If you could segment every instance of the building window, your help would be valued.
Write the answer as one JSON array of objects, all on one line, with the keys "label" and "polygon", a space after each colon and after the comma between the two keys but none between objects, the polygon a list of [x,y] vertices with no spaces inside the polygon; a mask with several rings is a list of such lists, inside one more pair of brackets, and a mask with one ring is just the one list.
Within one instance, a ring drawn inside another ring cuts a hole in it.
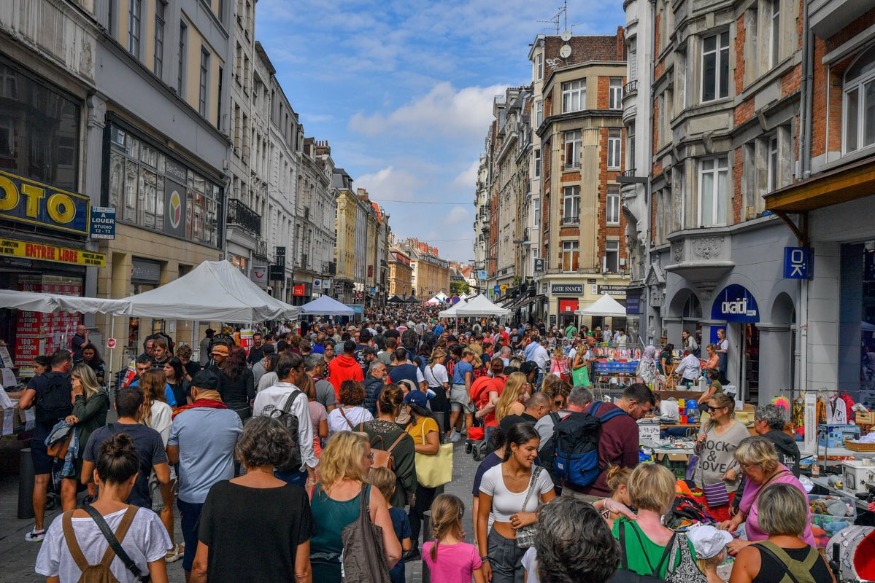
[{"label": "building window", "polygon": [[534,149],[534,174],[535,178],[540,178],[541,174],[541,149]]},{"label": "building window", "polygon": [[844,87],[844,150],[846,154],[875,144],[875,46],[864,53],[848,70],[845,76]]},{"label": "building window", "polygon": [[206,118],[208,111],[208,85],[209,69],[210,53],[202,47],[200,64],[199,87],[199,113]]},{"label": "building window", "polygon": [[781,28],[780,6],[781,0],[772,0],[770,10],[771,36],[770,55],[771,67],[776,66],[780,60]]},{"label": "building window", "polygon": [[767,154],[768,165],[767,192],[771,192],[777,189],[779,185],[779,175],[780,171],[779,164],[779,156],[778,139],[777,134],[768,138],[768,150]]},{"label": "building window", "polygon": [[532,203],[534,207],[534,227],[537,229],[540,225],[541,211],[540,204],[538,199],[534,199]]},{"label": "building window", "polygon": [[703,38],[702,67],[703,74],[702,91],[702,101],[705,102],[728,97],[729,63],[729,31]]},{"label": "building window", "polygon": [[224,71],[223,67],[219,67],[218,74],[218,79],[216,101],[216,127],[221,130],[222,108],[222,98],[224,78]]},{"label": "building window", "polygon": [[565,143],[565,168],[580,168],[580,161],[582,141],[580,130],[575,130],[573,131],[567,131],[564,133]]},{"label": "building window", "polygon": [[619,225],[620,221],[620,210],[621,198],[619,189],[619,185],[612,184],[607,186],[606,207],[606,225]]},{"label": "building window", "polygon": [[579,223],[580,195],[580,186],[576,185],[564,187],[563,192],[563,224],[575,224]]},{"label": "building window", "polygon": [[129,27],[128,31],[129,37],[129,52],[139,59],[140,55],[140,35],[142,0],[129,0]]},{"label": "building window", "polygon": [[586,90],[585,79],[582,79],[574,81],[568,82],[562,84],[562,101],[563,105],[562,109],[563,113],[582,111],[585,107],[586,95]]},{"label": "building window", "polygon": [[622,132],[618,128],[609,130],[608,142],[607,165],[609,169],[619,169],[621,166],[621,148]]},{"label": "building window", "polygon": [[[81,124],[80,108],[77,103],[45,81],[21,71],[0,56],[0,95],[3,105],[0,109],[0,168],[12,174],[47,184],[53,187],[75,192],[79,190],[78,177]],[[25,211],[25,204],[22,199],[28,199],[27,210],[31,210],[31,201],[36,206],[37,196],[29,197],[24,193],[17,197],[11,192],[4,196],[5,210],[10,210],[18,202],[20,210]]]},{"label": "building window", "polygon": [[221,240],[221,208],[222,192],[218,184],[193,171],[158,149],[152,147],[128,130],[114,124],[110,126],[110,147],[108,204],[117,209],[118,220],[152,231],[166,234],[213,247],[219,247]]},{"label": "building window", "polygon": [[719,157],[700,160],[699,183],[699,226],[705,227],[721,225],[725,225],[727,220],[728,164],[728,157]]},{"label": "building window", "polygon": [[635,121],[630,121],[626,128],[627,143],[626,154],[626,168],[630,170],[635,170]]},{"label": "building window", "polygon": [[607,240],[605,243],[605,253],[603,267],[603,271],[607,273],[617,273],[619,270],[619,241],[613,240]]},{"label": "building window", "polygon": [[633,81],[637,80],[637,37],[631,41],[628,53],[628,66],[629,76],[628,74],[629,81]]},{"label": "building window", "polygon": [[536,103],[536,127],[540,127],[543,122],[544,114],[544,108],[543,101],[539,100]]},{"label": "building window", "polygon": [[182,21],[180,22],[179,41],[178,51],[177,84],[177,92],[179,96],[183,98],[185,97],[184,92],[185,87],[184,84],[185,75],[187,32],[187,25]]},{"label": "building window", "polygon": [[615,110],[622,109],[622,105],[623,87],[622,78],[610,78],[609,85],[609,109]]},{"label": "building window", "polygon": [[115,38],[117,34],[117,26],[116,22],[117,6],[117,0],[108,0],[108,12],[107,27],[109,34],[112,38]]},{"label": "building window", "polygon": [[563,272],[574,272],[578,271],[579,265],[579,241],[562,241],[562,255],[561,264]]},{"label": "building window", "polygon": [[157,0],[156,4],[154,42],[154,53],[153,72],[157,77],[162,78],[163,74],[164,41],[165,19],[165,15],[166,3],[162,0]]}]

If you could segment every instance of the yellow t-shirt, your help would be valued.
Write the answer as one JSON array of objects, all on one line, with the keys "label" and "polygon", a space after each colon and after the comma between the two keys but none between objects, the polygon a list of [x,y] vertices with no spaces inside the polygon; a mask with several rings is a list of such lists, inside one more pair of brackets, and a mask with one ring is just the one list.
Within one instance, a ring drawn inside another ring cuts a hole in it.
[{"label": "yellow t-shirt", "polygon": [[424,445],[427,443],[426,439],[426,435],[433,431],[438,433],[439,429],[436,421],[429,417],[418,417],[417,422],[408,426],[406,430],[408,434],[410,434],[413,439],[415,444],[420,445]]}]

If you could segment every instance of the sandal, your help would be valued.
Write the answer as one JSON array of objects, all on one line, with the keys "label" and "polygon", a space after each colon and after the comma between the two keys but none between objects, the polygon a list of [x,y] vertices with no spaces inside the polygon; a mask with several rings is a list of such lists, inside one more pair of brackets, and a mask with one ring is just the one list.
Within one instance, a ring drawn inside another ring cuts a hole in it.
[{"label": "sandal", "polygon": [[165,559],[166,563],[172,563],[179,560],[183,558],[184,552],[184,544],[175,544],[175,546],[173,549],[167,552]]}]

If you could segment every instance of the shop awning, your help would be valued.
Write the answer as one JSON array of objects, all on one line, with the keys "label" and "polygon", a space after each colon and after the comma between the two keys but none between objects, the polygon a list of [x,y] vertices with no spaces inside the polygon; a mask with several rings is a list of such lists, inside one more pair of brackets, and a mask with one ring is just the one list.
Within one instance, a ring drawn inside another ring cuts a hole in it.
[{"label": "shop awning", "polygon": [[855,200],[875,194],[875,155],[862,160],[833,169],[777,190],[765,196],[765,210],[776,212],[805,212]]},{"label": "shop awning", "polygon": [[74,313],[123,313],[130,307],[130,302],[123,300],[118,300],[102,298],[84,297],[26,291],[6,290],[0,290],[0,308],[14,309],[45,313],[51,313],[57,311],[64,311]]}]

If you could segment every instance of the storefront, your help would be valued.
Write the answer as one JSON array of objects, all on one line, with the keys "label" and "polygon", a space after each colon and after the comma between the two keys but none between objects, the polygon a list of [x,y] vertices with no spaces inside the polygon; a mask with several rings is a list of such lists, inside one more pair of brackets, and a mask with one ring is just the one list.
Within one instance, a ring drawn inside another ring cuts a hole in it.
[{"label": "storefront", "polygon": [[[718,331],[722,329],[732,340],[727,356],[727,371],[732,371],[729,382],[739,388],[739,398],[751,402],[757,402],[759,395],[759,381],[760,335],[757,325],[760,321],[760,312],[756,299],[750,291],[740,284],[731,284],[722,289],[714,298],[711,311],[710,336],[706,344],[719,344]],[[702,357],[707,358],[707,352],[702,349]]]}]

